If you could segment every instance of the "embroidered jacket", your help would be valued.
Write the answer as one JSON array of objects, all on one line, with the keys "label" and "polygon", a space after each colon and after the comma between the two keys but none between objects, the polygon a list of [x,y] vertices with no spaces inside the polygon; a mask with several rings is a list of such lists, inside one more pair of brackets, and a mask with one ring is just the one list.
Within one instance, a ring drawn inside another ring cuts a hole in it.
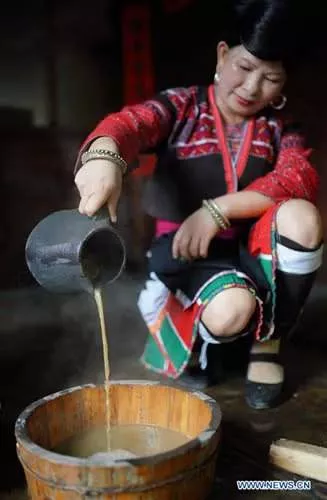
[{"label": "embroidered jacket", "polygon": [[318,175],[308,159],[311,151],[306,149],[304,139],[298,127],[290,123],[284,123],[274,115],[273,111],[265,110],[250,120],[246,127],[236,164],[230,161],[221,118],[215,103],[212,86],[208,88],[195,86],[188,88],[176,88],[162,92],[154,98],[141,104],[125,107],[120,112],[111,114],[102,120],[86,140],[82,148],[82,152],[91,141],[100,136],[109,136],[118,144],[120,153],[130,164],[137,159],[138,153],[155,152],[158,159],[156,168],[145,195],[145,207],[148,213],[156,218],[180,222],[201,206],[203,198],[214,198],[229,192],[244,190],[257,191],[274,199],[276,203],[291,198],[303,198],[315,203],[318,187]]}]

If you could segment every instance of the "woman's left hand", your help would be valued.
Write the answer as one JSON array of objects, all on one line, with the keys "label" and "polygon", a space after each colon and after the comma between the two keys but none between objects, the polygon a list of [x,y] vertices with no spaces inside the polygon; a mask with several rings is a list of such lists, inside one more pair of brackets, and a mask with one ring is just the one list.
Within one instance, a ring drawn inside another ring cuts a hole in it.
[{"label": "woman's left hand", "polygon": [[177,231],[173,241],[172,252],[174,258],[182,258],[188,260],[199,258],[205,258],[207,255],[210,242],[219,230],[218,226],[211,215],[206,209],[202,207],[186,219]]}]

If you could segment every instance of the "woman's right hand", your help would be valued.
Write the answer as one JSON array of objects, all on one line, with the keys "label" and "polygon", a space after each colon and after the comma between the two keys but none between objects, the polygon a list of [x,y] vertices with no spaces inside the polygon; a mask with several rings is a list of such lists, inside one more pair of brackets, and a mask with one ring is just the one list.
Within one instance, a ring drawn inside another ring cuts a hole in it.
[{"label": "woman's right hand", "polygon": [[116,164],[108,160],[96,159],[87,162],[78,172],[75,177],[75,183],[79,191],[81,198],[79,206],[79,212],[88,216],[92,216],[105,204],[107,204],[110,217],[113,223],[117,221],[117,206],[121,194],[122,184],[122,171]]}]

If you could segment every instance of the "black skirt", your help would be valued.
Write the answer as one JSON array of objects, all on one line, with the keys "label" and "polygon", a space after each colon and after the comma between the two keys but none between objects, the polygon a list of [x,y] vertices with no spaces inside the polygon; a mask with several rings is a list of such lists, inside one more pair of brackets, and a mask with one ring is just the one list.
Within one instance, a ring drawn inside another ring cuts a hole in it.
[{"label": "black skirt", "polygon": [[200,288],[214,276],[223,271],[234,271],[244,273],[252,282],[256,289],[258,296],[264,301],[270,290],[269,285],[262,269],[256,258],[250,255],[244,242],[238,239],[226,239],[214,238],[210,244],[207,257],[195,259],[191,261],[187,261],[180,259],[174,259],[172,255],[172,245],[176,231],[163,235],[155,239],[149,252],[149,272],[155,273],[159,280],[163,282],[173,294],[178,290],[192,301]]}]

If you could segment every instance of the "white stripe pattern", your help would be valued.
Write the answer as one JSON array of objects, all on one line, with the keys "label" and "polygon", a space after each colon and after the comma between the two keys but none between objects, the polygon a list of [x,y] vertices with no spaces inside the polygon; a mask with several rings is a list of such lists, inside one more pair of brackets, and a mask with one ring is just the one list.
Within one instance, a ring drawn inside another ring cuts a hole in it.
[{"label": "white stripe pattern", "polygon": [[271,144],[266,143],[262,141],[254,140],[253,139],[252,144],[255,146],[265,147],[269,149],[272,153],[273,151],[273,146],[272,148]]},{"label": "white stripe pattern", "polygon": [[207,138],[196,141],[194,141],[190,143],[181,142],[177,142],[175,143],[175,147],[192,147],[200,145],[209,144],[218,144],[218,143],[217,139],[213,138],[212,139],[208,138]]},{"label": "white stripe pattern", "polygon": [[311,273],[317,270],[322,264],[323,254],[323,250],[324,246],[322,244],[318,250],[308,252],[291,249],[277,242],[277,257],[278,261],[277,266],[279,270],[290,273],[299,275],[303,275]]}]

